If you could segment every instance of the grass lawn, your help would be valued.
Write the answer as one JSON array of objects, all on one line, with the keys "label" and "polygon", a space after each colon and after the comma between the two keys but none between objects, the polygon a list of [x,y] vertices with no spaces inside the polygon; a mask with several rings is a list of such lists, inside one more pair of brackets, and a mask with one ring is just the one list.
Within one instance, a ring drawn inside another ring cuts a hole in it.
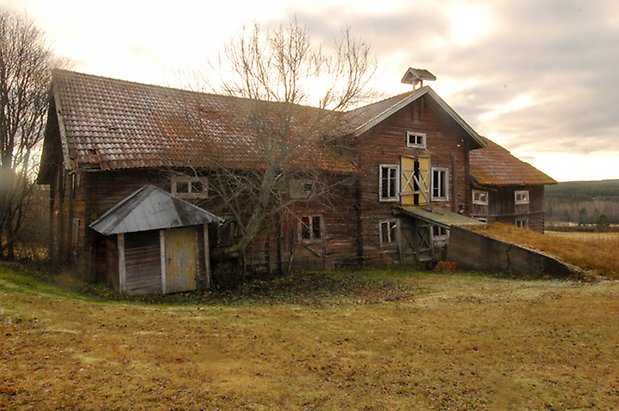
[{"label": "grass lawn", "polygon": [[402,271],[367,271],[356,273],[308,273],[265,283],[252,284],[248,293],[219,295],[193,295],[111,301],[98,297],[98,290],[71,285],[58,286],[0,264],[0,408],[59,408],[268,409],[575,409],[618,409],[619,401],[619,281],[584,283],[565,281],[522,281],[468,273],[441,274]]}]

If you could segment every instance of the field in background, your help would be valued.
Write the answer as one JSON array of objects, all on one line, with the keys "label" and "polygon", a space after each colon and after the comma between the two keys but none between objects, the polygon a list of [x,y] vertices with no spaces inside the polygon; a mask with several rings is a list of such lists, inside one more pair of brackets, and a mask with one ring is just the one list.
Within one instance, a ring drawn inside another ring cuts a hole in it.
[{"label": "field in background", "polygon": [[[569,232],[551,231],[546,231],[545,234],[549,236],[555,236],[559,238],[571,239],[589,241],[600,241],[598,240],[606,241],[608,240],[615,241],[619,240],[619,232],[583,232],[573,231]],[[619,258],[619,250],[618,250],[617,258]]]},{"label": "field in background", "polygon": [[378,270],[353,273],[308,273],[250,286],[252,293],[220,296],[181,295],[159,298],[157,304],[144,303],[149,299],[110,302],[94,296],[99,292],[77,285],[58,286],[0,265],[0,408],[76,408],[335,409],[481,409],[617,409],[619,405],[619,332],[616,321],[619,310],[619,282],[526,281],[496,278],[477,274],[443,274]]}]

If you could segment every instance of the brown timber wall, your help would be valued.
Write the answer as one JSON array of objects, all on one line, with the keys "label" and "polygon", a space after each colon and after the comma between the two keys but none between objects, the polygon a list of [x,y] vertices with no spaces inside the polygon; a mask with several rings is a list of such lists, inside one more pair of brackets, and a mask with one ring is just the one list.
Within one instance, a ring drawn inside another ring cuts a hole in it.
[{"label": "brown timber wall", "polygon": [[125,234],[125,258],[126,276],[125,285],[127,294],[135,294],[158,293],[162,292],[161,280],[160,238],[158,230]]},{"label": "brown timber wall", "polygon": [[[415,157],[430,156],[430,167],[448,168],[449,172],[449,201],[434,201],[431,206],[444,207],[456,212],[459,205],[463,205],[468,214],[471,209],[471,193],[468,169],[468,137],[461,135],[451,120],[437,115],[441,110],[425,96],[403,108],[360,137],[357,146],[358,162],[362,170],[360,181],[360,244],[364,263],[384,263],[398,259],[398,248],[393,246],[381,247],[379,233],[379,221],[393,218],[392,209],[400,202],[379,202],[379,166],[383,164],[393,164],[400,165],[401,156]],[[406,147],[406,131],[422,132],[426,134],[426,149]]]}]

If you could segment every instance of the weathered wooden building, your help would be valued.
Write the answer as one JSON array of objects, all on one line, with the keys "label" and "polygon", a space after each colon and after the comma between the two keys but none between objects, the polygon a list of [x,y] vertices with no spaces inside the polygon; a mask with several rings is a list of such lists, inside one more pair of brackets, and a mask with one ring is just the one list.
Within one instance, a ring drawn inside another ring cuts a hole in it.
[{"label": "weathered wooden building", "polygon": [[211,283],[211,272],[209,230],[209,225],[223,223],[223,219],[172,195],[168,192],[147,184],[127,197],[90,224],[90,228],[99,234],[95,248],[100,253],[105,255],[104,263],[99,270],[114,289],[119,292],[129,294],[181,292],[191,290],[208,288]]},{"label": "weathered wooden building", "polygon": [[488,139],[484,138],[486,145],[483,149],[472,151],[470,157],[470,171],[472,178],[472,204],[471,215],[485,223],[502,222],[537,231],[544,231],[544,185],[556,184],[556,181],[531,165],[516,158],[509,151]]},{"label": "weathered wooden building", "polygon": [[[496,190],[472,165],[474,152],[493,152],[494,144],[483,138],[423,81],[435,78],[426,70],[408,69],[402,81],[414,86],[412,91],[343,113],[332,113],[335,135],[329,137],[338,144],[321,145],[309,136],[303,142],[302,154],[290,164],[299,176],[291,181],[289,196],[294,200],[279,220],[265,226],[253,242],[246,260],[253,271],[280,271],[290,264],[302,267],[334,267],[339,265],[405,263],[440,258],[447,242],[450,226],[480,223],[467,215],[484,218],[473,199],[480,187]],[[224,218],[229,214],[209,187],[212,152],[223,153],[224,162],[216,165],[236,170],[259,169],[262,149],[248,124],[258,105],[266,114],[278,104],[203,93],[196,93],[59,70],[54,73],[39,183],[50,185],[50,215],[52,223],[51,256],[69,260],[94,279],[110,278],[109,272],[123,268],[117,253],[124,247],[126,265],[129,236],[151,248],[149,262],[160,265],[158,285],[151,281],[147,291],[166,291],[164,261],[151,258],[167,246],[160,227],[133,234],[128,232],[123,245],[118,236],[114,240],[98,225],[111,210],[138,203],[130,195],[148,184]],[[312,191],[312,181],[303,180],[303,170],[319,170],[322,179],[347,182],[337,188],[339,197],[331,206],[306,200],[305,194]],[[197,278],[205,277],[208,261],[204,220],[192,228],[198,259],[195,270]],[[319,112],[317,108],[299,107],[297,112],[308,118]],[[130,292],[125,271],[125,286],[113,284],[119,291]],[[538,209],[530,206],[528,213],[531,222]],[[496,161],[486,154],[479,161]],[[521,183],[509,185],[513,189],[523,187]]]}]

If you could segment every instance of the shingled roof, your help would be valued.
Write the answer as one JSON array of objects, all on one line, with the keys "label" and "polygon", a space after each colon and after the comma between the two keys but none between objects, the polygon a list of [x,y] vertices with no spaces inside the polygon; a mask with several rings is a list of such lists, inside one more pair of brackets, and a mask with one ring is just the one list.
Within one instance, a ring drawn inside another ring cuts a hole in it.
[{"label": "shingled roof", "polygon": [[[225,166],[236,168],[256,167],[264,156],[260,155],[263,148],[256,135],[256,118],[268,125],[268,115],[284,108],[282,103],[265,102],[213,94],[193,92],[90,75],[63,70],[54,70],[52,89],[65,165],[71,169],[98,169],[105,170],[156,167],[212,167],[212,158],[225,158]],[[305,157],[296,159],[300,166],[337,172],[351,172],[357,170],[350,160],[334,150],[313,143],[310,135],[300,143],[306,144]],[[302,124],[324,117],[325,110],[299,106],[294,109],[294,122],[302,132]]]},{"label": "shingled roof", "polygon": [[520,160],[514,156],[506,149],[487,138],[483,137],[486,144],[485,148],[470,151],[470,173],[473,179],[477,184],[495,186],[520,185],[537,185],[556,184],[557,182],[553,179],[530,164]]},{"label": "shingled roof", "polygon": [[[62,70],[54,70],[52,86],[53,105],[58,122],[64,165],[69,169],[96,169],[106,170],[157,167],[188,167],[205,168],[213,165],[213,158],[226,158],[223,166],[237,168],[260,167],[263,149],[256,135],[256,117],[268,122],[268,114],[284,109],[283,103],[266,102],[213,94],[193,92],[102,77]],[[294,123],[303,139],[297,139],[303,146],[304,158],[295,158],[296,166],[338,172],[355,172],[356,168],[351,160],[336,150],[316,143],[319,136],[304,136],[303,124],[310,124],[318,118],[331,120],[335,136],[360,135],[413,101],[426,95],[435,100],[448,116],[474,140],[473,146],[483,146],[483,141],[471,127],[429,87],[423,87],[414,91],[402,94],[344,113],[336,113],[305,106],[294,106]]]}]

